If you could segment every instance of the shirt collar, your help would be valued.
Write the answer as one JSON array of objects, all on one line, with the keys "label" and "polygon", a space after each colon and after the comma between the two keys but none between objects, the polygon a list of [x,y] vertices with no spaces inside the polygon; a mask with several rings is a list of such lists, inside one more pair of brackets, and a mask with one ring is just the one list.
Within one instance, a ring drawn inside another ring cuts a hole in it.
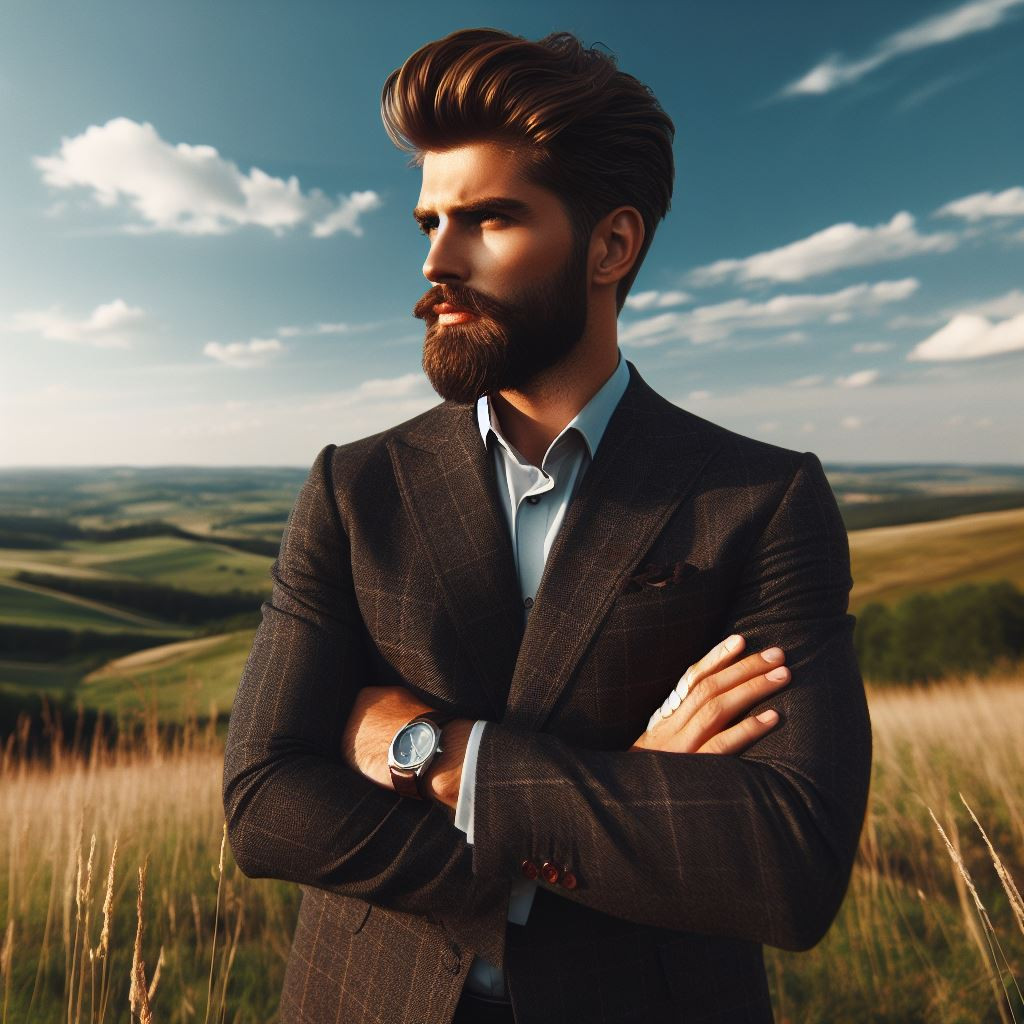
[{"label": "shirt collar", "polygon": [[[591,459],[593,459],[608,423],[628,385],[630,377],[629,370],[620,350],[616,369],[595,394],[557,436],[560,437],[573,427],[578,431],[586,443]],[[485,447],[490,429],[498,433],[488,395],[483,395],[477,401],[476,409],[478,425]]]}]

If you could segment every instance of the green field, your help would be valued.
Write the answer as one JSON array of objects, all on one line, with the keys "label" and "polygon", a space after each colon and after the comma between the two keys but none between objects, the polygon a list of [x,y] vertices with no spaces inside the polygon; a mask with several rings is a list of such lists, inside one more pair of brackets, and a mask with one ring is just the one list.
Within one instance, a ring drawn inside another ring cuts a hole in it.
[{"label": "green field", "polygon": [[213,706],[220,715],[227,715],[252,644],[253,632],[248,630],[211,637],[199,638],[153,648],[113,660],[88,674],[80,683],[78,697],[88,706],[109,711],[154,708],[162,721],[181,721],[191,712],[205,715]]},{"label": "green field", "polygon": [[92,630],[102,632],[123,633],[129,625],[133,632],[181,632],[172,626],[148,618],[77,598],[0,579],[0,622],[9,622],[42,627],[60,627],[76,630]]}]

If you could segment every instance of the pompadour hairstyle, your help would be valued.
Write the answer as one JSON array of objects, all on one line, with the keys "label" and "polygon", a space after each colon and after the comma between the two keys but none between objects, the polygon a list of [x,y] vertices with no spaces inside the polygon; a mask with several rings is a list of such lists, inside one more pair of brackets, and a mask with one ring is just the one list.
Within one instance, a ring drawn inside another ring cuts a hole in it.
[{"label": "pompadour hairstyle", "polygon": [[555,33],[535,42],[498,30],[482,28],[458,31],[421,47],[385,80],[380,107],[385,128],[398,148],[414,153],[414,162],[420,163],[426,151],[448,149],[464,143],[489,140],[506,141],[520,148],[529,180],[556,193],[568,210],[579,246],[586,245],[598,220],[619,205],[635,206],[644,221],[645,237],[632,271],[618,283],[617,303],[620,310],[653,238],[656,226],[670,207],[674,173],[672,147],[674,125],[649,88],[617,67],[613,55],[585,46],[571,33]]}]

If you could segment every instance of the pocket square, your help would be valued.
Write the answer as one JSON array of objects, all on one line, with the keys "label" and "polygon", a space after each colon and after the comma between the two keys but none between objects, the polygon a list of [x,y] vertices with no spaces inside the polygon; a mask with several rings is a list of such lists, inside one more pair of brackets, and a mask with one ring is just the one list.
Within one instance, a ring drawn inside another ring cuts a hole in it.
[{"label": "pocket square", "polygon": [[646,588],[652,588],[661,589],[677,585],[683,580],[697,571],[697,567],[688,562],[680,561],[675,563],[663,564],[648,563],[638,572],[627,579],[622,589],[622,593],[634,593]]}]

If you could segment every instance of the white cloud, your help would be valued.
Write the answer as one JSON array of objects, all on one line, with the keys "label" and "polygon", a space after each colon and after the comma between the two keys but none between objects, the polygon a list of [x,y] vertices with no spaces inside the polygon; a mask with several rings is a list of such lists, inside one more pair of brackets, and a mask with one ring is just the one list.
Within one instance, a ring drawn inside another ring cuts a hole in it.
[{"label": "white cloud", "polygon": [[867,386],[877,381],[879,377],[879,371],[876,369],[866,369],[864,370],[856,371],[846,376],[837,377],[834,382],[841,387],[848,388],[858,388]]},{"label": "white cloud", "polygon": [[880,341],[857,342],[850,348],[854,353],[863,354],[871,354],[889,350],[891,346],[889,343]]},{"label": "white cloud", "polygon": [[260,339],[256,338],[246,342],[233,342],[226,344],[215,342],[207,342],[203,349],[203,354],[227,366],[235,368],[253,368],[265,365],[269,359],[285,350],[278,339]]},{"label": "white cloud", "polygon": [[955,216],[971,222],[1000,217],[1024,217],[1024,187],[1016,186],[997,193],[986,191],[975,193],[947,203],[936,211],[936,216]]},{"label": "white cloud", "polygon": [[950,312],[948,317],[959,313],[966,313],[996,319],[1010,318],[1024,312],[1024,290],[1014,289],[1000,296],[961,308]]},{"label": "white cloud", "polygon": [[813,374],[794,379],[789,382],[789,386],[802,388],[807,387],[812,387],[820,385],[823,381],[823,376],[819,374]]},{"label": "white cloud", "polygon": [[117,298],[111,302],[99,305],[85,318],[76,319],[64,315],[58,307],[43,311],[23,311],[15,314],[11,327],[16,331],[36,333],[46,339],[88,344],[103,348],[130,348],[133,331],[144,322],[145,314],[141,308],[129,306],[123,299]]},{"label": "white cloud", "polygon": [[357,221],[362,214],[378,209],[381,205],[381,200],[376,192],[368,190],[354,192],[347,196],[339,196],[338,206],[315,224],[313,228],[313,236],[318,237],[328,237],[340,231],[346,231],[359,237],[364,233]]},{"label": "white cloud", "polygon": [[624,305],[628,308],[640,311],[656,308],[666,308],[683,304],[690,301],[692,297],[689,293],[677,290],[665,291],[650,290],[627,296]]},{"label": "white cloud", "polygon": [[842,418],[839,423],[844,429],[853,430],[860,429],[863,425],[863,420],[859,417],[851,415]]},{"label": "white cloud", "polygon": [[957,7],[918,22],[885,38],[867,55],[857,60],[849,60],[840,55],[832,55],[783,89],[779,95],[784,98],[805,95],[822,95],[856,82],[871,72],[900,56],[992,29],[1004,21],[1024,0],[970,0]]},{"label": "white cloud", "polygon": [[743,282],[762,280],[784,282],[794,282],[846,268],[899,259],[927,252],[947,252],[956,246],[957,237],[948,233],[921,235],[916,231],[914,216],[902,210],[887,223],[866,227],[847,222],[836,224],[789,244],[744,258],[719,260],[691,272],[690,279],[696,285],[713,284],[729,278]]},{"label": "white cloud", "polygon": [[1010,318],[994,323],[985,316],[968,313],[957,314],[945,326],[917,345],[907,356],[907,360],[924,361],[941,361],[968,360],[993,355],[1024,350],[1024,311]]},{"label": "white cloud", "polygon": [[278,234],[305,223],[310,223],[313,236],[322,238],[341,230],[361,235],[358,216],[381,205],[375,192],[359,192],[339,196],[336,203],[317,188],[304,193],[296,176],[283,180],[254,167],[245,175],[211,145],[171,144],[160,137],[153,125],[118,116],[101,125],[92,125],[76,137],[64,138],[56,155],[32,158],[47,184],[58,189],[87,188],[102,207],[113,208],[125,203],[141,220],[125,227],[128,232],[168,231],[189,235],[220,235],[247,225],[260,226]]},{"label": "white cloud", "polygon": [[711,397],[711,392],[703,389],[689,391],[688,400],[696,402],[705,401]]},{"label": "white cloud", "polygon": [[378,378],[366,380],[360,384],[356,390],[356,394],[359,398],[386,399],[404,398],[425,393],[428,389],[427,380],[422,373],[409,373],[395,378]]},{"label": "white cloud", "polygon": [[904,300],[918,288],[918,281],[912,277],[908,279],[853,285],[833,293],[780,295],[762,302],[755,302],[742,298],[683,311],[661,313],[628,325],[619,331],[619,341],[639,347],[648,347],[679,339],[702,343],[727,338],[737,329],[766,329],[790,326],[827,318],[834,313],[845,310],[862,314],[872,312],[884,304]]}]

